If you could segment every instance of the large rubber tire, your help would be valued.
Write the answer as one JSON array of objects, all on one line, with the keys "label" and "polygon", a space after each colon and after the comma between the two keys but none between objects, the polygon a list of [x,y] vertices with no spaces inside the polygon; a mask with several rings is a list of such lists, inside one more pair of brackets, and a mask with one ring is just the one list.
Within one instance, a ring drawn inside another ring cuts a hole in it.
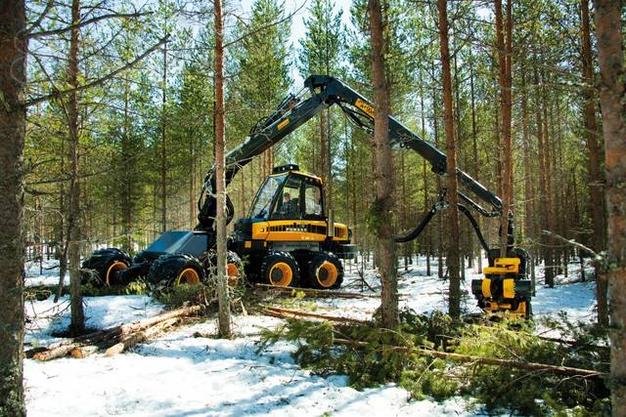
[{"label": "large rubber tire", "polygon": [[183,254],[167,254],[161,256],[152,263],[147,276],[148,281],[153,284],[158,284],[168,286],[178,286],[183,284],[196,285],[206,281],[205,272],[203,267],[199,260],[191,255]]},{"label": "large rubber tire", "polygon": [[228,281],[228,285],[232,287],[236,287],[243,282],[242,280],[244,276],[244,268],[243,263],[240,257],[237,253],[232,251],[228,251],[227,256],[227,265]]},{"label": "large rubber tire", "polygon": [[294,257],[289,252],[270,252],[264,257],[260,268],[262,280],[265,283],[272,285],[287,287],[298,287],[300,283],[300,271],[297,263]]},{"label": "large rubber tire", "polygon": [[335,254],[328,252],[322,252],[310,258],[312,259],[308,263],[307,274],[310,280],[310,284],[312,288],[323,289],[335,289],[340,287],[343,281],[344,274],[343,267],[339,259]]},{"label": "large rubber tire", "polygon": [[131,259],[129,255],[121,250],[116,248],[106,248],[94,251],[91,256],[82,263],[82,269],[89,269],[95,271],[95,274],[86,274],[83,276],[91,276],[96,278],[91,283],[98,287],[124,284],[128,284],[119,280],[115,272],[126,269],[131,263]]},{"label": "large rubber tire", "polygon": [[529,298],[526,302],[527,304],[526,308],[526,312],[525,319],[528,320],[532,319],[533,317],[532,304]]}]

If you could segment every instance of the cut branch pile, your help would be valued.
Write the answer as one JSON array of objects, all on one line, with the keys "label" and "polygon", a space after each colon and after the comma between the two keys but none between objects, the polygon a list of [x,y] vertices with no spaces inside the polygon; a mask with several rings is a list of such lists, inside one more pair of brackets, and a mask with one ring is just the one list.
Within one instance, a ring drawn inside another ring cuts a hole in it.
[{"label": "cut branch pile", "polygon": [[[476,363],[480,364],[522,369],[532,371],[559,374],[573,377],[594,378],[605,378],[608,374],[593,370],[530,362],[518,360],[500,359],[496,358],[467,355],[421,348],[411,348],[400,346],[387,346],[388,349],[407,352],[412,351],[422,355],[464,363]],[[367,346],[366,342],[335,338],[333,344],[355,346]]]},{"label": "cut branch pile", "polygon": [[202,306],[190,306],[171,311],[163,314],[133,323],[119,325],[55,344],[45,348],[36,348],[25,352],[26,357],[42,361],[47,361],[69,355],[76,358],[83,358],[105,348],[105,354],[109,356],[119,353],[155,336],[178,323],[181,319],[195,314],[201,311]]},{"label": "cut branch pile", "polygon": [[[412,348],[401,346],[386,346],[385,349],[407,352],[413,352],[423,355],[463,363],[472,363],[522,369],[535,372],[549,373],[563,375],[572,377],[591,378],[606,378],[607,374],[599,371],[586,369],[515,360],[467,355],[422,348]],[[281,318],[292,318],[306,320],[309,318],[319,319],[346,324],[365,324],[370,322],[360,320],[342,317],[330,316],[296,310],[285,309],[273,307],[266,307],[263,311],[264,314]],[[367,342],[338,338],[334,338],[333,343],[339,345],[344,345],[356,347],[367,347]]]}]

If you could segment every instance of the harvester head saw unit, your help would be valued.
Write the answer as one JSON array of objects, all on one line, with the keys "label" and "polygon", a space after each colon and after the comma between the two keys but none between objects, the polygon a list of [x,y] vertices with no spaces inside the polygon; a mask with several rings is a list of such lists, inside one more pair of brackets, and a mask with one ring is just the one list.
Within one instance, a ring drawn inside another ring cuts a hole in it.
[{"label": "harvester head saw unit", "polygon": [[483,269],[484,278],[472,280],[471,286],[473,295],[477,298],[479,307],[491,318],[515,318],[524,319],[529,318],[532,312],[530,302],[533,291],[531,281],[526,279],[526,269],[527,255],[524,250],[516,248],[505,257],[499,257],[499,249],[494,249],[488,252],[489,265]]}]

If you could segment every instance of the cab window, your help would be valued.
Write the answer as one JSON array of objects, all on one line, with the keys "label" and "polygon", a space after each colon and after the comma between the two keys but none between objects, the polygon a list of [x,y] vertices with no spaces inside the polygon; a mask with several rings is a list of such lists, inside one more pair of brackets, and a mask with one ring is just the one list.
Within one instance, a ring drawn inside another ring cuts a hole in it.
[{"label": "cab window", "polygon": [[282,175],[278,176],[273,176],[267,177],[264,184],[260,188],[251,207],[251,209],[249,217],[265,219],[269,218],[270,206],[277,191],[285,179],[287,175]]},{"label": "cab window", "polygon": [[305,215],[310,218],[311,217],[323,216],[322,205],[322,197],[321,189],[319,185],[310,183],[306,183],[304,195],[305,195]]}]

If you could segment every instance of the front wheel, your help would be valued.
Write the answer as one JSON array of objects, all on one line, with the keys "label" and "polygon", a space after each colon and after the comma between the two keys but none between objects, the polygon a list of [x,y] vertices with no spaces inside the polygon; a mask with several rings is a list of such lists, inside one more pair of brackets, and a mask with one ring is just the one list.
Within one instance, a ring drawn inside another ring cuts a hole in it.
[{"label": "front wheel", "polygon": [[96,286],[107,286],[123,284],[124,282],[119,277],[118,272],[126,270],[131,263],[131,257],[121,250],[116,248],[106,248],[94,251],[91,256],[82,263],[82,268],[92,270],[96,272],[97,278],[95,282]]},{"label": "front wheel", "polygon": [[194,256],[183,254],[167,254],[161,256],[151,264],[147,277],[148,281],[154,284],[164,284],[168,286],[179,286],[184,284],[191,285],[197,285],[205,281],[205,276],[204,269],[199,261]]},{"label": "front wheel", "polygon": [[300,273],[297,262],[292,255],[287,252],[271,252],[264,257],[261,266],[261,273],[263,281],[271,285],[285,287],[297,287],[300,282]]}]

